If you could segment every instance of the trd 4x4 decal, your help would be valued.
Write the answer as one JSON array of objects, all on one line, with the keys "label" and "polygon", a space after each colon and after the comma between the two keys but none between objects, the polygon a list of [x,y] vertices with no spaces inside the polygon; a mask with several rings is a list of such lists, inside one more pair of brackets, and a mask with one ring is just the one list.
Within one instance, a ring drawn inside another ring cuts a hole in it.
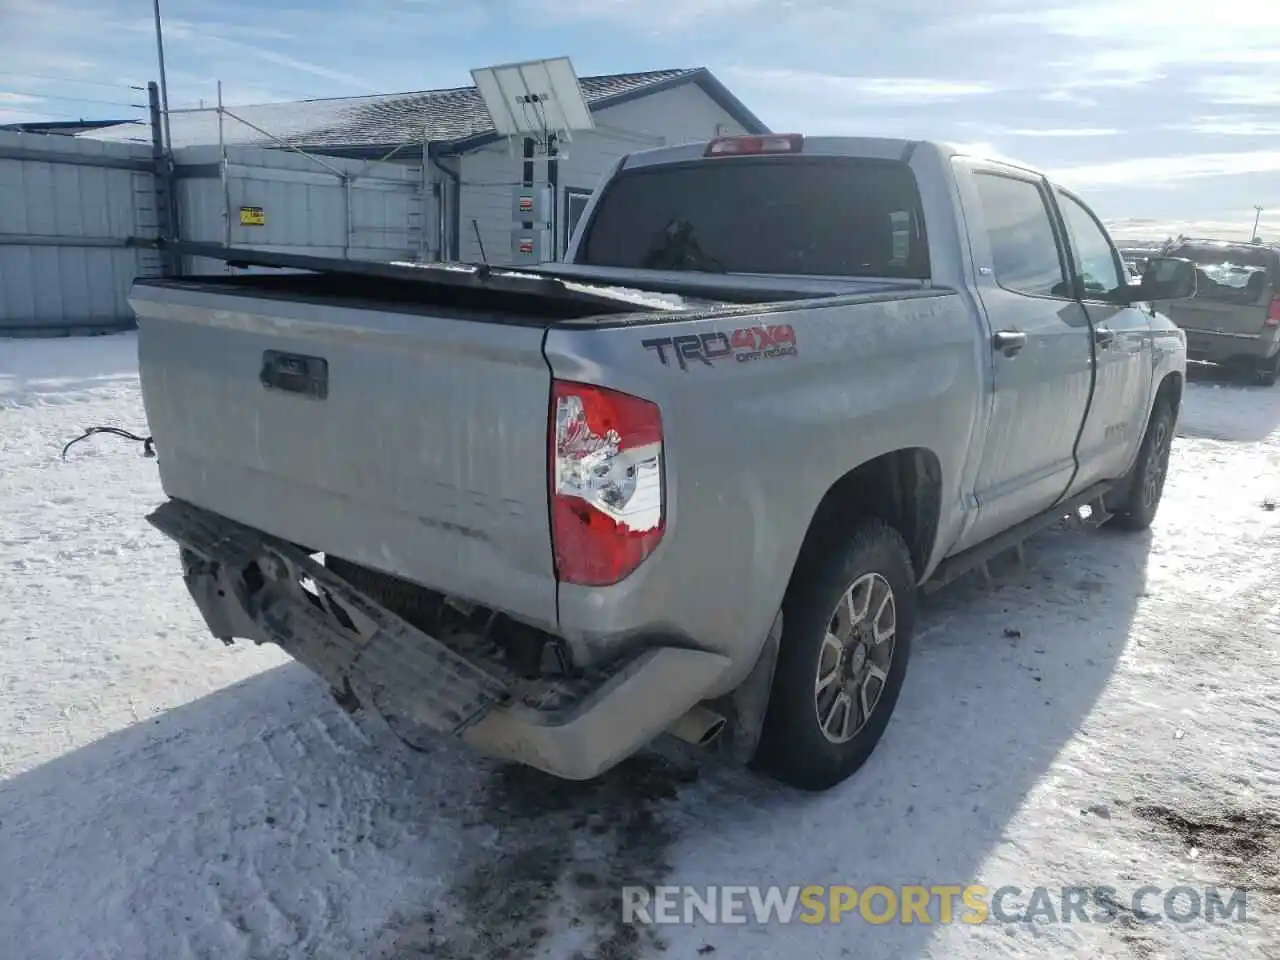
[{"label": "trd 4x4 decal", "polygon": [[717,331],[695,335],[691,334],[672,337],[647,339],[642,341],[642,346],[655,352],[663,365],[669,365],[669,353],[674,355],[681,369],[686,371],[691,363],[700,362],[711,367],[718,360],[732,357],[738,362],[750,362],[756,360],[798,355],[797,338],[793,328],[789,323],[736,329],[728,333]]}]

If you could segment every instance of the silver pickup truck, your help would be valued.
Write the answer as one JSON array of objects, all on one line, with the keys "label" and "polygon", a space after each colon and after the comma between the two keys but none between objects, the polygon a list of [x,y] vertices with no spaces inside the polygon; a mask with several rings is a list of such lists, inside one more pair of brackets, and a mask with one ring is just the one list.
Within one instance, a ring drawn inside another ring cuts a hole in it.
[{"label": "silver pickup truck", "polygon": [[1160,499],[1186,371],[1185,335],[1148,304],[1194,294],[1195,270],[1183,259],[1153,258],[1140,285],[1131,284],[1108,232],[1080,199],[1031,170],[963,155],[933,142],[778,135],[717,140],[628,155],[605,178],[582,217],[565,262],[518,272],[479,265],[354,263],[221,248],[202,251],[236,264],[289,270],[137,281],[130,298],[138,318],[141,383],[166,500],[148,519],[179,544],[184,578],[214,637],[275,643],[326,681],[345,708],[376,711],[404,738],[450,734],[482,752],[572,779],[591,779],[667,732],[802,789],[827,789],[859,769],[880,739],[904,682],[920,588],[951,579],[1086,504],[1094,521],[1130,531],[1150,525]]}]

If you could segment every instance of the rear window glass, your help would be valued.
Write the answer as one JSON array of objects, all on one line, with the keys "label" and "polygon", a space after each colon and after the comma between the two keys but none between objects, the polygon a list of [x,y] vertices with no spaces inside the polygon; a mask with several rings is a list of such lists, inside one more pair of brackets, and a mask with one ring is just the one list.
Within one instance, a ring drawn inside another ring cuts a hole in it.
[{"label": "rear window glass", "polygon": [[830,157],[741,158],[733,157],[623,172],[606,187],[585,232],[577,262],[608,267],[824,276],[928,278],[929,262],[918,188],[910,168],[902,162]]},{"label": "rear window glass", "polygon": [[1197,298],[1237,303],[1257,303],[1267,293],[1275,256],[1269,249],[1192,244],[1183,244],[1170,251],[1168,256],[1192,260],[1197,266]]}]

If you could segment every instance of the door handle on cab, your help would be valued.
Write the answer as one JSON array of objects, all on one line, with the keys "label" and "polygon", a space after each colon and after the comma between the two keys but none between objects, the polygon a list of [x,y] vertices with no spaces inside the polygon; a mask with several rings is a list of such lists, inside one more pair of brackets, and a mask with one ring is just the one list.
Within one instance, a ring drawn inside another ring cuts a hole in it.
[{"label": "door handle on cab", "polygon": [[1018,330],[1001,330],[994,333],[992,340],[993,348],[1003,353],[1007,356],[1013,356],[1025,346],[1027,337],[1026,333]]},{"label": "door handle on cab", "polygon": [[1112,344],[1115,339],[1115,332],[1105,327],[1098,327],[1094,329],[1094,338],[1095,344],[1101,347],[1106,347]]}]

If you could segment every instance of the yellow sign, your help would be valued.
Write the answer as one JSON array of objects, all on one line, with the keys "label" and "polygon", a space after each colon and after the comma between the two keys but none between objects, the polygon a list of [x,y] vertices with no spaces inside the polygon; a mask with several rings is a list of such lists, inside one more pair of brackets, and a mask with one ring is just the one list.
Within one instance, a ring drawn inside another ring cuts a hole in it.
[{"label": "yellow sign", "polygon": [[242,206],[240,209],[240,224],[247,226],[264,226],[266,222],[265,211],[263,207],[257,206]]}]

